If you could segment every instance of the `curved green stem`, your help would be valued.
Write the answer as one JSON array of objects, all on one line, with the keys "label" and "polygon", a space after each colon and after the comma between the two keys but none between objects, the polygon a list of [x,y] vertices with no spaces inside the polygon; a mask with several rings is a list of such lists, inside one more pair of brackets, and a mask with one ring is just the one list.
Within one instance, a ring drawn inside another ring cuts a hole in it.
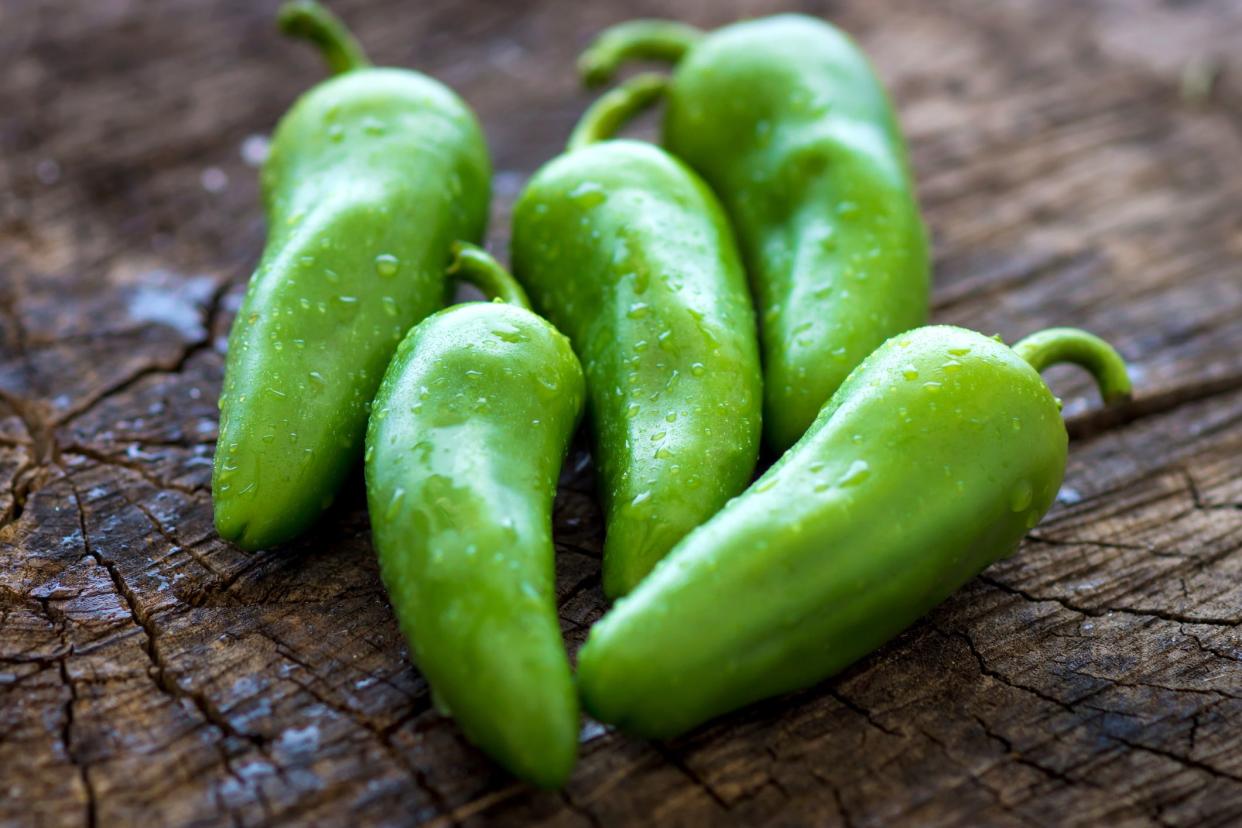
[{"label": "curved green stem", "polygon": [[451,246],[451,261],[446,272],[450,277],[474,285],[490,300],[503,302],[531,311],[531,306],[524,290],[504,267],[482,248],[468,242],[458,241]]},{"label": "curved green stem", "polygon": [[606,93],[590,106],[578,122],[567,144],[567,151],[571,152],[587,145],[611,138],[625,122],[657,101],[667,91],[668,77],[657,73],[644,73],[633,77]]},{"label": "curved green stem", "polygon": [[664,61],[675,64],[704,34],[700,29],[677,21],[640,19],[619,24],[602,31],[579,57],[578,68],[583,81],[590,87],[600,86],[612,79],[622,62],[631,59],[646,59]]},{"label": "curved green stem", "polygon": [[313,0],[294,0],[283,5],[278,12],[278,25],[284,34],[309,41],[320,50],[333,74],[339,74],[371,65],[363,49],[343,23],[325,7]]},{"label": "curved green stem", "polygon": [[1080,329],[1063,327],[1047,329],[1033,334],[1014,344],[1013,350],[1039,372],[1054,364],[1061,363],[1075,364],[1092,373],[1105,404],[1129,398],[1131,390],[1131,384],[1124,360],[1112,346],[1101,338]]}]

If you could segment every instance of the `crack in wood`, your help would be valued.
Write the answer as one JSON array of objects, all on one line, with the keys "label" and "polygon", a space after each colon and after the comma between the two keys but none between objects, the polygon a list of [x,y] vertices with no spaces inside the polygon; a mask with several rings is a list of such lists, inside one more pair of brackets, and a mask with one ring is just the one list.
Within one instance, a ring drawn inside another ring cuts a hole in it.
[{"label": "crack in wood", "polygon": [[[119,598],[125,603],[132,621],[144,634],[143,649],[154,670],[152,677],[155,686],[175,702],[185,699],[191,702],[198,711],[205,723],[214,728],[222,735],[248,742],[270,759],[265,740],[259,735],[240,732],[216,709],[205,694],[185,689],[170,676],[159,652],[157,640],[160,631],[153,618],[141,610],[141,603],[118,570],[115,563],[104,557],[91,543],[86,523],[86,513],[81,496],[70,474],[66,473],[65,478],[70,487],[78,510],[80,535],[87,554],[106,571],[113,584]],[[216,747],[224,767],[237,783],[245,787],[246,783],[236,770],[222,740],[216,740]],[[283,772],[273,760],[272,765],[279,775]],[[256,791],[257,796],[262,797],[262,791]]]},{"label": "crack in wood", "polygon": [[1184,767],[1205,773],[1215,778],[1226,780],[1242,785],[1242,775],[1236,774],[1222,770],[1208,763],[1186,756],[1181,755],[1167,749],[1150,745],[1113,734],[1108,734],[1107,738],[1132,749],[1149,753],[1166,759]]},{"label": "crack in wood", "polygon": [[1145,608],[1111,605],[1099,607],[1090,607],[1078,604],[1058,595],[1039,596],[1008,584],[987,575],[979,575],[980,580],[1000,590],[1032,602],[1041,603],[1055,603],[1072,612],[1091,617],[1103,617],[1113,613],[1125,614],[1173,622],[1213,626],[1234,627],[1242,625],[1242,618],[1232,618],[1213,616],[1192,616],[1155,607]]},{"label": "crack in wood", "polygon": [[89,828],[95,828],[98,824],[98,814],[99,800],[90,773],[90,765],[78,755],[73,736],[75,717],[75,707],[78,701],[76,684],[69,674],[65,659],[59,659],[59,669],[61,678],[69,693],[63,711],[64,721],[61,738],[71,762],[78,771],[80,781],[86,796],[85,807],[85,825]]},{"label": "crack in wood", "polygon": [[129,462],[113,456],[102,453],[88,446],[83,446],[75,443],[67,445],[61,450],[63,455],[78,456],[100,464],[126,470],[140,476],[159,491],[175,491],[186,495],[195,497],[210,493],[209,487],[187,486],[160,479],[140,463]]},{"label": "crack in wood", "polygon": [[216,317],[220,310],[223,298],[230,286],[227,281],[221,281],[214,289],[207,303],[200,324],[204,334],[197,339],[183,342],[181,352],[170,362],[157,362],[140,368],[86,397],[75,405],[68,407],[50,420],[50,428],[64,427],[92,410],[103,401],[126,392],[145,379],[162,374],[180,374],[195,355],[211,348],[213,342],[212,335]]},{"label": "crack in wood", "polygon": [[972,637],[965,630],[948,630],[936,626],[937,631],[948,637],[957,639],[963,642],[976,662],[981,674],[1011,688],[1019,690],[1033,696],[1066,712],[1073,714],[1075,710],[1074,706],[1036,687],[1020,683],[989,666],[975,644]]},{"label": "crack in wood", "polygon": [[676,750],[661,742],[651,742],[652,747],[665,762],[676,770],[691,782],[693,786],[701,791],[722,810],[726,812],[730,811],[730,806],[719,793],[685,762]]}]

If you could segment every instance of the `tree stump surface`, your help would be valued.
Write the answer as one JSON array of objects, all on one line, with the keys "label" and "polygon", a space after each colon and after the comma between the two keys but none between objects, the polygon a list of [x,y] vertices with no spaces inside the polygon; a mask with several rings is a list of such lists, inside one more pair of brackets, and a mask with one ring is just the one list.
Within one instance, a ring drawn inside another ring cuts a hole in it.
[{"label": "tree stump surface", "polygon": [[[379,581],[358,477],[315,532],[288,546],[247,554],[212,533],[209,485],[225,336],[265,237],[255,167],[265,136],[298,94],[326,75],[316,54],[276,33],[273,1],[183,0],[161,3],[10,0],[0,7],[0,480],[0,823],[7,826],[426,825],[1227,825],[1242,821],[1242,71],[1242,7],[1233,1],[1075,0],[796,3],[854,32],[891,88],[908,137],[935,246],[934,318],[1014,339],[1051,324],[1083,325],[1114,342],[1134,366],[1135,402],[1103,414],[1082,374],[1049,371],[1073,435],[1067,479],[1055,506],[1013,557],[996,564],[906,633],[832,681],[731,715],[672,742],[646,743],[586,722],[578,770],[563,792],[537,792],[510,779],[465,742],[410,664]],[[661,2],[339,2],[335,5],[379,63],[417,67],[456,87],[482,117],[496,166],[492,249],[505,252],[509,207],[527,176],[559,150],[590,96],[578,88],[572,59],[595,31],[622,18],[671,14],[708,27],[788,6],[764,0]],[[574,450],[557,504],[558,592],[567,640],[575,648],[606,606],[599,588],[600,521],[586,452]]]}]

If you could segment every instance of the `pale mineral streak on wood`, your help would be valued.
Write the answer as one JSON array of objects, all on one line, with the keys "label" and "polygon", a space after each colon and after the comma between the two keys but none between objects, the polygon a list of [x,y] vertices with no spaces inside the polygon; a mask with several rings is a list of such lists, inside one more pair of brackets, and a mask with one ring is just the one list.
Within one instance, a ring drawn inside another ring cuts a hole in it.
[{"label": "pale mineral streak on wood", "polygon": [[[802,4],[855,32],[894,92],[908,135],[937,254],[933,318],[1015,338],[1050,324],[1081,324],[1116,342],[1135,367],[1136,400],[1101,412],[1085,378],[1068,368],[1049,372],[1075,438],[1060,500],[1015,556],[995,565],[908,632],[829,683],[747,709],[665,744],[642,743],[588,723],[578,771],[562,793],[538,793],[512,781],[464,742],[409,664],[378,579],[357,479],[311,539],[250,555],[212,534],[209,486],[224,338],[264,235],[253,155],[281,113],[323,70],[305,47],[281,42],[271,23],[274,4],[16,2],[0,12],[0,465],[0,824],[25,826],[186,825],[763,824],[1226,825],[1242,817],[1242,314],[1242,17],[1235,2],[843,2]],[[527,175],[558,150],[589,97],[577,89],[571,58],[597,28],[627,16],[668,14],[667,4],[520,2],[341,3],[337,5],[379,62],[415,65],[451,83],[480,113],[497,163],[492,248],[504,251],[510,206]],[[557,502],[558,592],[566,638],[575,649],[604,608],[599,582],[600,519],[586,453],[575,450]],[[678,15],[708,26],[788,5],[737,0],[678,4]],[[1185,96],[1187,68],[1216,79],[1207,95]]]}]

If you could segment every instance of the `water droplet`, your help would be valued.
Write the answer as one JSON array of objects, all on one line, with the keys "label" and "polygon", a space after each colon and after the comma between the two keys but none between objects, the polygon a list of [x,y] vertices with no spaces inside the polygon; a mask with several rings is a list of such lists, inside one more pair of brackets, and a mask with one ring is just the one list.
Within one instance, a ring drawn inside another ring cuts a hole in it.
[{"label": "water droplet", "polygon": [[511,343],[518,343],[524,341],[524,338],[521,329],[513,325],[503,325],[491,331],[495,336],[503,341]]},{"label": "water droplet", "polygon": [[690,366],[691,373],[695,376],[703,376],[706,371],[705,367],[702,363],[696,362]]},{"label": "water droplet", "polygon": [[569,194],[569,198],[579,207],[589,209],[602,203],[606,200],[606,192],[600,183],[589,181],[585,181],[578,184]]},{"label": "water droplet", "polygon": [[839,485],[843,487],[850,487],[855,486],[864,481],[870,474],[870,468],[868,463],[864,460],[859,459],[854,461],[842,476],[838,480]]},{"label": "water droplet", "polygon": [[914,366],[909,364],[903,367],[902,372],[903,377],[907,380],[914,380],[918,378],[918,369]]},{"label": "water droplet", "polygon": [[445,698],[433,687],[431,690],[431,697],[434,709],[442,716],[449,717],[453,715],[450,707]]},{"label": "water droplet", "polygon": [[923,390],[928,393],[938,393],[942,387],[940,382],[932,381],[923,383]]},{"label": "water droplet", "polygon": [[1029,507],[1033,498],[1033,491],[1030,482],[1025,480],[1018,483],[1010,495],[1010,506],[1013,512],[1021,512]]},{"label": "water droplet", "polygon": [[385,520],[391,520],[395,518],[400,508],[405,496],[405,489],[400,487],[395,490],[385,511]]},{"label": "water droplet", "polygon": [[384,296],[382,299],[382,304],[385,311],[389,316],[395,317],[398,315],[399,311],[396,301],[392,296]]},{"label": "water droplet", "polygon": [[1069,505],[1077,504],[1083,500],[1082,494],[1074,488],[1069,486],[1063,486],[1059,491],[1056,497],[1057,501]]},{"label": "water droplet", "polygon": [[640,493],[631,500],[631,506],[638,506],[647,501],[651,498],[652,494],[649,490]]},{"label": "water droplet", "polygon": [[400,267],[400,260],[395,255],[389,254],[381,254],[376,256],[374,262],[376,273],[380,276],[386,278],[390,278],[396,275]]}]

